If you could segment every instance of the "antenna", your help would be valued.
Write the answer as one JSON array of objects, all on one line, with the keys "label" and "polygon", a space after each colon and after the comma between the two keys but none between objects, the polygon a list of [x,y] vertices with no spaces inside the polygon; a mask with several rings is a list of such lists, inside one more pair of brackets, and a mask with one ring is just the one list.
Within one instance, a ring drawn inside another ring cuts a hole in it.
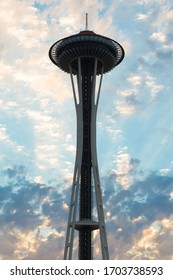
[{"label": "antenna", "polygon": [[86,23],[85,30],[88,30],[88,13],[86,13]]}]

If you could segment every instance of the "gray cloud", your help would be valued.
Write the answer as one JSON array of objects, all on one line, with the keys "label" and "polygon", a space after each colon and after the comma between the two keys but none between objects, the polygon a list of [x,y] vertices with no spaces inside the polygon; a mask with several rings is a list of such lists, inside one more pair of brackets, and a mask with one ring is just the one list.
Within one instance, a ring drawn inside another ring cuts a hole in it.
[{"label": "gray cloud", "polygon": [[[27,179],[27,169],[23,166],[16,166],[13,168],[8,168],[3,172],[7,178],[8,183],[4,186],[0,187],[0,204],[1,208],[0,215],[0,222],[1,226],[0,233],[0,243],[4,244],[0,249],[0,253],[4,259],[17,258],[35,258],[43,259],[62,258],[62,255],[54,243],[59,243],[59,249],[65,244],[60,240],[65,238],[61,232],[63,232],[66,225],[67,217],[67,210],[62,207],[63,203],[69,196],[68,191],[59,193],[56,191],[60,188],[60,184],[58,188],[37,183],[31,182]],[[24,234],[26,237],[26,244],[18,245],[22,242]],[[33,251],[32,246],[36,246],[37,250]],[[50,230],[46,234],[45,231],[46,228]],[[52,248],[57,248],[53,252]],[[32,241],[27,241],[28,239]],[[16,256],[16,251],[18,252]]]},{"label": "gray cloud", "polygon": [[[62,207],[63,200],[68,204],[70,192],[66,189],[63,193],[59,193],[52,187],[47,186],[30,182],[26,178],[26,169],[22,167],[15,167],[14,170],[5,170],[5,174],[8,175],[11,184],[0,188],[1,198],[1,205],[3,204],[0,217],[1,225],[0,241],[4,243],[0,250],[1,255],[7,259],[11,257],[16,258],[15,252],[16,248],[20,242],[20,234],[32,235],[30,234],[35,231],[34,238],[32,242],[36,242],[37,246],[35,251],[30,249],[31,245],[25,248],[22,259],[55,259],[62,258],[64,241],[64,233],[66,228],[67,216],[67,210]],[[173,212],[173,200],[170,199],[170,194],[173,189],[173,178],[168,176],[160,176],[155,173],[151,173],[148,177],[142,179],[132,184],[128,189],[124,190],[120,186],[116,186],[116,174],[105,177],[101,180],[103,184],[105,213],[110,211],[110,216],[106,218],[109,244],[113,244],[110,247],[111,258],[130,258],[127,253],[134,245],[135,240],[142,238],[143,231],[151,226],[153,222],[161,222],[165,219],[170,219]],[[43,237],[42,229],[45,219],[49,219],[47,225],[50,229],[45,240]],[[163,254],[170,256],[169,250],[164,247],[164,240],[160,246],[160,258]],[[136,167],[130,171],[132,172],[139,166],[139,161],[136,159],[131,159],[131,163]],[[161,237],[158,233],[157,240],[161,240]],[[20,258],[24,249],[21,248]],[[169,229],[167,229],[167,234],[169,233]]]},{"label": "gray cloud", "polygon": [[[106,188],[104,192],[105,196],[105,202],[108,201],[114,214],[121,212],[127,212],[131,219],[135,218],[138,215],[144,215],[152,221],[160,216],[166,216],[171,214],[173,210],[173,202],[170,198],[170,193],[173,188],[173,177],[160,176],[153,173],[147,178],[142,181],[139,181],[132,185],[129,189],[125,190],[118,188],[117,190],[114,182],[117,175],[111,175],[111,177],[105,180],[104,185],[108,182]],[[115,189],[115,191],[112,190]],[[152,210],[155,209],[155,211]]]},{"label": "gray cloud", "polygon": [[26,169],[22,166],[16,167],[13,169],[8,169],[3,172],[8,176],[9,181],[6,186],[0,187],[0,191],[1,197],[0,196],[1,206],[1,216],[0,214],[1,227],[11,223],[12,226],[21,230],[30,230],[41,224],[44,216],[48,216],[53,221],[54,217],[62,217],[62,209],[61,209],[63,198],[62,194],[58,194],[54,188],[46,185],[37,183],[31,182],[26,178]]},{"label": "gray cloud", "polygon": [[[111,215],[107,219],[107,229],[109,238],[111,254],[117,258],[129,258],[131,257],[126,255],[135,242],[141,238],[143,231],[151,226],[154,222],[158,222],[167,219],[172,219],[173,207],[173,200],[170,199],[170,194],[173,189],[173,177],[165,176],[160,176],[153,172],[152,174],[140,181],[138,181],[129,187],[129,189],[125,190],[115,186],[116,175],[111,175],[110,177],[104,178],[104,189],[106,185],[104,203],[106,207],[105,212],[110,211]],[[165,248],[167,256],[169,259],[171,256],[170,251]],[[159,232],[155,240],[161,240]],[[160,251],[160,259],[162,255],[163,248]],[[162,239],[162,243],[163,243],[160,247],[165,247]],[[113,244],[115,244],[116,249],[113,249]],[[170,234],[169,241],[171,238]],[[167,230],[167,235],[169,231]]]}]

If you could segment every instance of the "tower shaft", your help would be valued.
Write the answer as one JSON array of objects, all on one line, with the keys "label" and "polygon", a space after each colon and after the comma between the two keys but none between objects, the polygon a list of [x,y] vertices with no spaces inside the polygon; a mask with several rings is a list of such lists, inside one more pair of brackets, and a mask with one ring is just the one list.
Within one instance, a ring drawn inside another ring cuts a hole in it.
[{"label": "tower shaft", "polygon": [[[102,79],[102,73],[100,76],[100,80],[96,91],[96,82],[98,62],[96,58],[79,58],[74,63],[77,70],[77,85],[78,91],[77,93],[74,78],[72,72],[73,62],[70,66],[73,91],[77,116],[77,144],[76,159],[73,182],[72,189],[71,201],[70,205],[65,248],[64,255],[64,259],[71,259],[73,250],[74,232],[75,230],[79,231],[79,249],[78,258],[81,259],[88,260],[92,259],[92,231],[99,229],[100,233],[101,249],[103,259],[109,259],[108,249],[105,225],[101,192],[96,149],[96,117]],[[97,215],[97,221],[93,221],[93,206],[94,194],[95,196]]]}]

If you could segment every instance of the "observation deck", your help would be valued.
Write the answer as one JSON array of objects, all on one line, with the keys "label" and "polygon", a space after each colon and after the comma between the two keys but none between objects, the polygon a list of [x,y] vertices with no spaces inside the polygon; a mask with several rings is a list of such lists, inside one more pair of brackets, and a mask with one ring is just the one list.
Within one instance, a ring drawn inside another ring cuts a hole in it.
[{"label": "observation deck", "polygon": [[67,37],[58,41],[50,48],[49,55],[50,58],[53,63],[64,71],[70,73],[70,66],[71,64],[73,74],[76,75],[78,66],[77,65],[77,60],[79,57],[84,58],[97,58],[98,60],[97,71],[97,75],[101,74],[102,68],[103,66],[103,74],[108,72],[116,66],[121,63],[124,57],[124,50],[121,45],[117,42],[111,39],[97,34],[92,31],[84,30],[86,31],[82,31],[75,35]]}]

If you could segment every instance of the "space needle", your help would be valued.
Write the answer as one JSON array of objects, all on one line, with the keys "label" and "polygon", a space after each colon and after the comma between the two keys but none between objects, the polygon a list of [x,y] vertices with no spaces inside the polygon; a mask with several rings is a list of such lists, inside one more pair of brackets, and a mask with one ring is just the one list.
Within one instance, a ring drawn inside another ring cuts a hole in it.
[{"label": "space needle", "polygon": [[124,51],[122,46],[117,42],[107,37],[99,35],[88,29],[88,16],[86,13],[86,25],[85,30],[71,36],[59,40],[53,44],[49,51],[49,56],[52,62],[62,70],[70,74],[73,93],[77,119],[77,137],[76,156],[72,186],[71,191],[71,200],[69,206],[69,212],[64,253],[64,259],[69,260],[73,258],[73,247],[75,235],[75,231],[78,231],[78,260],[89,260],[93,259],[94,244],[93,243],[93,231],[99,230],[102,260],[109,260],[109,254],[104,214],[97,156],[96,141],[96,119],[103,75],[108,72],[121,63],[124,57]]}]

